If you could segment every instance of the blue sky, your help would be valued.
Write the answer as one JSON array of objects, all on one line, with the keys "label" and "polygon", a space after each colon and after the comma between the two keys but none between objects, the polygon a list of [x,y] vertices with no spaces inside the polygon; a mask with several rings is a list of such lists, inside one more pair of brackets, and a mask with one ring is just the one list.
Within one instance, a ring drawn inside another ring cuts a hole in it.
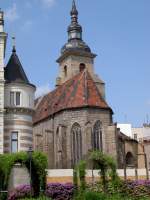
[{"label": "blue sky", "polygon": [[[79,21],[83,28],[83,38],[91,48],[93,52],[98,55],[95,61],[95,71],[106,83],[106,94],[107,100],[114,112],[114,121],[122,123],[131,123],[135,126],[141,126],[144,121],[145,123],[148,115],[150,120],[150,91],[149,93],[150,78],[150,14],[149,10],[150,6],[150,0],[76,0],[79,13]],[[10,38],[14,35],[16,36],[17,52],[25,70],[31,82],[35,84],[38,88],[38,93],[42,91],[52,90],[55,85],[55,80],[58,74],[58,66],[55,60],[60,56],[60,49],[67,40],[67,27],[70,22],[70,18],[69,14],[71,7],[71,0],[0,0],[0,7],[6,12],[5,21],[5,29],[8,34],[6,58],[6,63],[10,55],[12,43]]]}]

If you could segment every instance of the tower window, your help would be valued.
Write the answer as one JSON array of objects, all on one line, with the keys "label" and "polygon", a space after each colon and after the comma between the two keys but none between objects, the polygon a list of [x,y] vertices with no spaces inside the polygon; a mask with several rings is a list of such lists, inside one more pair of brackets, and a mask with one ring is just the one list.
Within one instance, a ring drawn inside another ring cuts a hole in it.
[{"label": "tower window", "polygon": [[16,106],[20,105],[20,92],[16,92]]},{"label": "tower window", "polygon": [[13,106],[20,106],[21,102],[21,93],[19,92],[10,92],[10,105]]},{"label": "tower window", "polygon": [[64,76],[67,77],[67,66],[65,64],[64,69]]},{"label": "tower window", "polygon": [[18,152],[18,132],[12,132],[11,135],[11,152],[14,153]]},{"label": "tower window", "polygon": [[81,63],[79,67],[80,71],[80,72],[84,70],[86,67],[87,66],[83,63]]}]

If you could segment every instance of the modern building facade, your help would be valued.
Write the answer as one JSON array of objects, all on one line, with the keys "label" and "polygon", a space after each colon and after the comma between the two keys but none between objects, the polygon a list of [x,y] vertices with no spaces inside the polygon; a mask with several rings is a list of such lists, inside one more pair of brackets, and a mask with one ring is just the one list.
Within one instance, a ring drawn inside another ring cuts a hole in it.
[{"label": "modern building facade", "polygon": [[148,123],[144,123],[146,124],[142,124],[144,125],[140,127],[136,127],[132,128],[132,133],[134,138],[140,143],[144,146],[146,156],[147,164],[147,165],[150,170],[150,124]]}]

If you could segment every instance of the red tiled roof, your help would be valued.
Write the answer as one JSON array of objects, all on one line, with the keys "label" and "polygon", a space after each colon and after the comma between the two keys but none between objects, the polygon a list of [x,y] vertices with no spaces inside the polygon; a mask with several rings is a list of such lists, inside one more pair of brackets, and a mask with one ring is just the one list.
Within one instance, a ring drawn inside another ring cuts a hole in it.
[{"label": "red tiled roof", "polygon": [[37,123],[47,118],[53,114],[65,109],[78,108],[89,106],[90,107],[97,107],[105,109],[111,109],[106,102],[105,102],[97,88],[91,76],[87,70],[84,70],[84,71],[75,76],[71,79],[67,81],[53,91],[44,96],[40,101],[36,107],[35,112],[33,119],[33,123]]}]

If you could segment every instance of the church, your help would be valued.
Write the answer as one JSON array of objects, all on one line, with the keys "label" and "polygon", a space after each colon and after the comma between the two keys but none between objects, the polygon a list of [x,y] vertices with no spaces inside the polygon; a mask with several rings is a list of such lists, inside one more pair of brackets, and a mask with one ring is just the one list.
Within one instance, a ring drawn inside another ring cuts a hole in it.
[{"label": "church", "polygon": [[68,35],[68,40],[61,50],[60,55],[57,60],[59,67],[59,73],[55,84],[56,88],[52,91],[41,97],[34,99],[36,87],[29,81],[22,66],[16,51],[15,43],[12,49],[12,53],[6,66],[4,60],[7,35],[4,31],[4,13],[0,10],[0,153],[14,153],[20,151],[27,151],[32,145],[35,151],[41,151],[46,153],[48,160],[48,165],[49,169],[67,169],[72,168],[82,159],[86,159],[88,154],[93,150],[99,150],[110,155],[116,160],[118,168],[131,167],[142,168],[146,168],[145,159],[145,153],[142,145],[135,140],[124,135],[113,121],[113,110],[108,104],[105,97],[105,82],[94,72],[94,61],[96,54],[92,52],[91,48],[84,42],[82,35],[82,27],[78,22],[78,11],[76,7],[75,0],[73,0],[71,12],[71,22],[67,29]]},{"label": "church", "polygon": [[34,148],[45,152],[48,156],[49,168],[62,169],[71,168],[82,159],[86,159],[89,152],[93,150],[100,150],[114,157],[117,162],[119,168],[123,168],[125,164],[131,167],[144,167],[139,165],[141,162],[144,166],[144,155],[143,148],[138,143],[138,142],[122,134],[115,124],[113,122],[113,111],[105,99],[105,84],[99,76],[94,72],[94,61],[96,54],[92,52],[91,48],[84,42],[82,35],[82,28],[78,21],[78,11],[76,7],[75,0],[73,0],[71,12],[70,11],[71,19],[71,24],[69,25],[67,30],[68,34],[68,42],[62,47],[60,55],[57,61],[59,68],[59,73],[56,82],[56,89],[53,91],[39,98],[35,102],[35,113],[33,118]]}]

